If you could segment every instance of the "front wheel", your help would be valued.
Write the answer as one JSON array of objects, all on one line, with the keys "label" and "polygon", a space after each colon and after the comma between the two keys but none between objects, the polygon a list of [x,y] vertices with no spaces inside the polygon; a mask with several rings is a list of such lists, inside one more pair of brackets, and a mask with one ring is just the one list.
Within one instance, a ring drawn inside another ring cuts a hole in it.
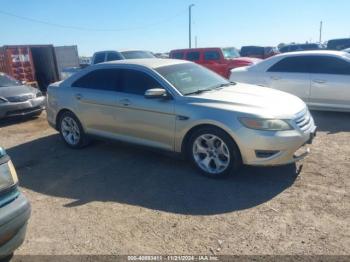
[{"label": "front wheel", "polygon": [[237,170],[241,164],[241,158],[240,153],[236,145],[230,136],[220,129],[213,127],[207,127],[199,129],[193,133],[189,141],[188,149],[188,153],[194,165],[205,175],[214,178],[219,178],[227,176]]}]

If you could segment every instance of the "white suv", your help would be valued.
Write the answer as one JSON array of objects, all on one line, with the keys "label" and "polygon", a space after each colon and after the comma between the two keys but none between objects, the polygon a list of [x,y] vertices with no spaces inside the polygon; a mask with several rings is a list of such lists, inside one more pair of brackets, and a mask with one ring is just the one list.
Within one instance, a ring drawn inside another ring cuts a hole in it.
[{"label": "white suv", "polygon": [[155,57],[152,53],[148,51],[138,50],[129,50],[127,51],[101,51],[94,53],[93,57],[91,61],[91,64],[97,64],[109,61],[121,60],[128,59],[134,59],[151,58],[155,58]]}]

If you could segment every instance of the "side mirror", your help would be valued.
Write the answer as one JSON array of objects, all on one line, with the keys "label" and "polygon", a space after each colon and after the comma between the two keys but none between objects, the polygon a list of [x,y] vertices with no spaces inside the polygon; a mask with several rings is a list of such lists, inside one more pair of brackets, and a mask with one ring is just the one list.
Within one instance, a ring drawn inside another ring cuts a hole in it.
[{"label": "side mirror", "polygon": [[150,89],[146,90],[145,94],[143,95],[147,98],[164,98],[168,97],[168,94],[166,90],[161,88],[152,88],[154,89]]}]

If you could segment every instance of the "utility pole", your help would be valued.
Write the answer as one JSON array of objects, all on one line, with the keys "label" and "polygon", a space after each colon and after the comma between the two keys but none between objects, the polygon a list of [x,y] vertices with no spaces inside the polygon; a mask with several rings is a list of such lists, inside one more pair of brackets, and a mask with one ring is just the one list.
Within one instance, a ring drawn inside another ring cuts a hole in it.
[{"label": "utility pole", "polygon": [[320,24],[319,41],[320,45],[322,42],[322,33],[323,25],[323,21],[321,21]]},{"label": "utility pole", "polygon": [[192,32],[191,33],[192,27],[192,7],[196,6],[194,4],[190,4],[192,5],[189,5],[189,48],[191,48]]}]

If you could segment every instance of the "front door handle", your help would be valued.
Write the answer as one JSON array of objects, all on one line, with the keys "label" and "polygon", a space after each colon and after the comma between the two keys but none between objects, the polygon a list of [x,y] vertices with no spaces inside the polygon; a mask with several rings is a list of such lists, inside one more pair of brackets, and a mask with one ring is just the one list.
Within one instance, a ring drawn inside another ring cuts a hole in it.
[{"label": "front door handle", "polygon": [[312,81],[319,84],[323,84],[327,82],[326,80],[316,79]]},{"label": "front door handle", "polygon": [[120,99],[120,104],[124,106],[129,106],[131,103],[132,102],[128,99],[122,99],[121,101]]},{"label": "front door handle", "polygon": [[75,97],[77,100],[81,100],[83,98],[82,94],[78,94],[80,93],[76,94],[75,93]]}]

